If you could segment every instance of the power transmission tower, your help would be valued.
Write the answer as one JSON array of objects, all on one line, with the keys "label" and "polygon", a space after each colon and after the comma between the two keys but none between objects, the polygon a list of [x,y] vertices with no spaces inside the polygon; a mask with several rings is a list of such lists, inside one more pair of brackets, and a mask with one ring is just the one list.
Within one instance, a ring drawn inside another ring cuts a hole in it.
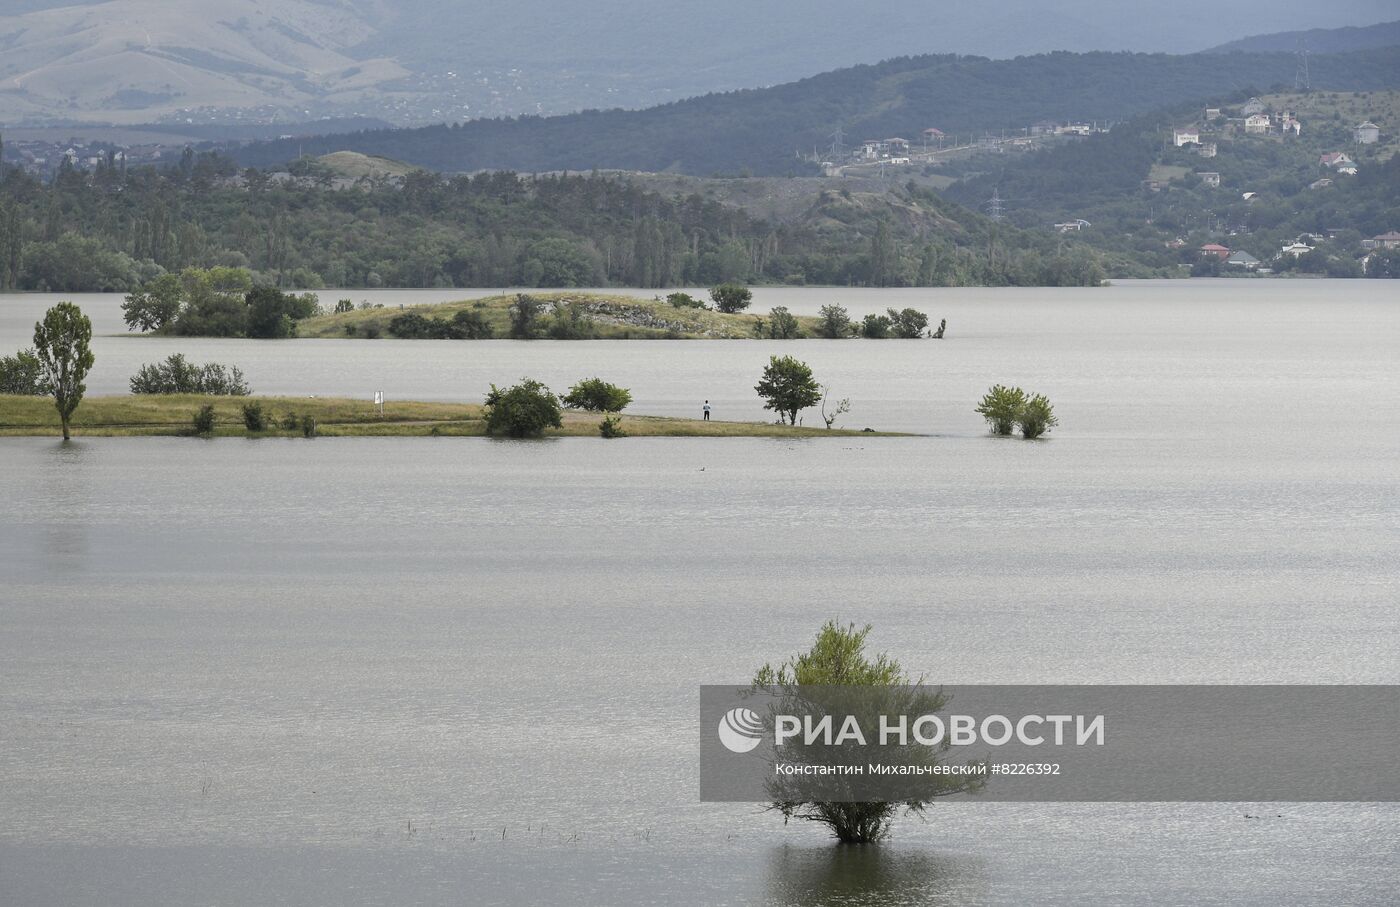
[{"label": "power transmission tower", "polygon": [[833,161],[838,159],[844,149],[843,142],[845,134],[839,125],[831,136],[830,154]]},{"label": "power transmission tower", "polygon": [[1296,60],[1295,79],[1295,91],[1311,91],[1309,65],[1309,52],[1306,47],[1304,40],[1299,39],[1295,53]]},{"label": "power transmission tower", "polygon": [[986,203],[989,213],[990,218],[994,221],[1002,221],[1004,208],[1003,204],[1004,200],[999,195],[999,190],[995,188],[991,199]]}]

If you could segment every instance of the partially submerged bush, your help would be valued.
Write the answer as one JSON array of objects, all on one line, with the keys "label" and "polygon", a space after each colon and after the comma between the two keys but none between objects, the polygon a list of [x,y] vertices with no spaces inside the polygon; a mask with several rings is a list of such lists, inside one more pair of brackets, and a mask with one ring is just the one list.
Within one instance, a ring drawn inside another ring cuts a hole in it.
[{"label": "partially submerged bush", "polygon": [[1024,439],[1035,439],[1050,431],[1058,422],[1050,402],[1044,395],[1037,394],[1028,398],[1021,411],[1018,421]]},{"label": "partially submerged bush", "polygon": [[977,406],[976,411],[984,416],[993,434],[1004,436],[1011,435],[1026,399],[1025,392],[1018,387],[1008,387],[998,384],[992,387]]},{"label": "partially submerged bush", "polygon": [[616,416],[608,416],[601,421],[599,425],[600,436],[607,439],[626,437],[627,433],[621,426],[620,419]]},{"label": "partially submerged bush", "polygon": [[251,391],[239,367],[212,363],[197,365],[186,360],[182,354],[173,354],[161,363],[144,365],[129,381],[132,394],[196,394],[238,396],[248,396]]},{"label": "partially submerged bush", "polygon": [[1058,422],[1049,399],[1041,394],[1029,395],[1019,387],[1008,387],[997,384],[993,386],[978,405],[976,411],[983,415],[995,435],[1010,436],[1018,425],[1024,439],[1035,439],[1049,432]]},{"label": "partially submerged bush", "polygon": [[493,384],[486,398],[486,430],[489,435],[520,438],[540,436],[547,427],[562,427],[562,410],[558,399],[543,383],[525,377],[520,384],[503,390]]},{"label": "partially submerged bush", "polygon": [[632,400],[629,390],[609,383],[595,377],[577,382],[561,400],[568,408],[599,412],[621,412]]}]

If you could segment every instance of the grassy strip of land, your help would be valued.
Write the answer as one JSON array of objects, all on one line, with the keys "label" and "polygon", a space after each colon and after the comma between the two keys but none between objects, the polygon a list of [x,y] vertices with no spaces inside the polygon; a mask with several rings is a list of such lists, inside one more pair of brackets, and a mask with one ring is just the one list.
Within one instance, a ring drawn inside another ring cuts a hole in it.
[{"label": "grassy strip of land", "polygon": [[[603,339],[753,339],[758,321],[768,322],[768,312],[728,314],[706,309],[674,306],[663,300],[649,300],[620,295],[568,292],[531,293],[527,294],[543,304],[542,316],[553,317],[574,310],[587,325],[590,337]],[[413,306],[359,309],[349,312],[317,316],[297,322],[297,336],[309,338],[393,338],[389,325],[393,318],[408,313],[450,321],[458,312],[476,312],[490,325],[494,338],[510,338],[510,309],[519,294],[512,293],[480,299]],[[819,319],[808,316],[795,316],[803,336],[814,336]],[[329,308],[335,301],[322,298],[321,303]],[[540,339],[549,339],[547,332]]]},{"label": "grassy strip of land", "polygon": [[[378,407],[368,401],[342,398],[242,397],[188,395],[134,395],[85,398],[72,419],[74,436],[184,436],[193,434],[192,417],[205,404],[215,409],[214,436],[259,437],[302,437],[302,418],[314,419],[317,436],[485,436],[484,406],[473,404],[388,401],[381,417]],[[710,421],[650,416],[621,415],[621,428],[631,437],[767,437],[780,438],[888,435],[892,434],[814,427],[793,427],[769,423]],[[58,415],[49,398],[0,395],[0,436],[55,436],[60,433]],[[561,428],[546,430],[545,437],[574,436],[598,437],[601,414],[566,411]],[[260,403],[268,428],[261,432],[249,432],[244,425],[243,404]],[[296,428],[282,428],[287,417],[294,417]]]}]

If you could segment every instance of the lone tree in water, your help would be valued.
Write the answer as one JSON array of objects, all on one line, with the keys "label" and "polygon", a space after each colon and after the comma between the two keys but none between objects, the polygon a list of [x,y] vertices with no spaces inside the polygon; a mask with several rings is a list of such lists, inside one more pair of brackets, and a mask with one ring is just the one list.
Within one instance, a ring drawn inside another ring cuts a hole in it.
[{"label": "lone tree in water", "polygon": [[[868,658],[864,649],[871,626],[858,627],[829,621],[822,626],[811,649],[778,666],[764,665],[755,675],[753,685],[778,693],[788,703],[799,702],[798,709],[814,706],[819,713],[827,713],[820,703],[833,696],[844,703],[856,702],[873,714],[917,715],[937,713],[946,707],[950,698],[942,692],[919,687],[923,679],[910,677],[898,662],[884,654]],[[937,774],[933,769],[950,747],[946,739],[940,745],[921,745],[902,755],[909,763],[928,767],[928,781],[910,792],[912,798],[895,801],[834,801],[815,798],[812,782],[800,778],[769,781],[770,809],[781,812],[788,821],[794,818],[826,825],[841,843],[859,844],[876,842],[888,836],[893,818],[901,810],[922,816],[937,797],[980,791],[985,785],[985,775]],[[794,754],[798,761],[807,761],[801,752]]]},{"label": "lone tree in water", "polygon": [[814,379],[810,367],[790,356],[772,356],[755,390],[766,401],[764,407],[779,413],[780,420],[796,426],[798,411],[817,405],[823,399],[820,387]]},{"label": "lone tree in water", "polygon": [[36,323],[34,341],[45,387],[53,398],[61,420],[63,440],[70,440],[70,419],[83,397],[85,390],[84,379],[95,361],[90,346],[92,331],[90,319],[82,313],[78,306],[70,302],[60,302],[46,312],[42,321]]}]

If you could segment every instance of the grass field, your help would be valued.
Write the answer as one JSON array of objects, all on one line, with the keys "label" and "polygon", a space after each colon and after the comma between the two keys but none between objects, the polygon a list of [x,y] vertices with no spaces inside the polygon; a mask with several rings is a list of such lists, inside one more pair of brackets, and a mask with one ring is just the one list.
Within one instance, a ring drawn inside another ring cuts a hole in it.
[{"label": "grass field", "polygon": [[[71,422],[74,436],[192,436],[192,418],[201,405],[213,405],[216,413],[215,436],[302,437],[302,428],[282,429],[280,425],[286,416],[314,418],[317,436],[485,436],[484,407],[474,404],[403,402],[385,403],[383,416],[369,401],[338,398],[258,397],[208,397],[196,395],[135,395],[86,398]],[[891,434],[811,427],[793,427],[754,422],[733,422],[621,415],[622,429],[634,437],[767,437],[780,438],[887,435]],[[0,395],[0,436],[56,436],[60,433],[58,416],[49,398]],[[546,437],[571,436],[598,437],[601,414],[566,410],[562,428],[546,431]],[[244,427],[242,406],[250,401],[261,404],[270,430],[253,434]]]},{"label": "grass field", "polygon": [[[598,339],[739,339],[755,337],[754,328],[759,319],[767,320],[767,312],[728,314],[702,309],[674,307],[663,300],[643,300],[635,297],[589,293],[551,292],[527,294],[545,304],[545,315],[575,305],[591,325]],[[351,312],[318,316],[298,322],[299,338],[392,337],[388,325],[394,317],[409,312],[449,321],[458,311],[476,311],[484,317],[498,338],[509,337],[510,308],[518,296],[514,293],[487,298],[407,307],[359,309]],[[817,318],[797,317],[804,336],[814,336]],[[329,309],[336,301],[324,298],[321,303]]]}]

